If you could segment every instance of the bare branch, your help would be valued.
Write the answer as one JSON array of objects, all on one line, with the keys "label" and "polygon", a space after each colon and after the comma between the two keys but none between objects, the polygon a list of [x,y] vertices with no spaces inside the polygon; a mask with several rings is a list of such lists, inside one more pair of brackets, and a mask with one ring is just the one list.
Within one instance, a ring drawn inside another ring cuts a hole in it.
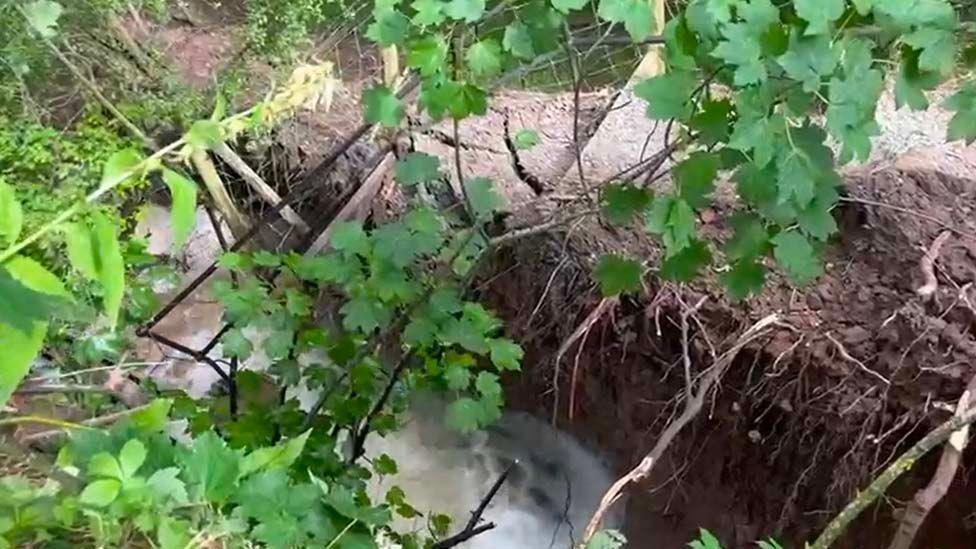
[{"label": "bare branch", "polygon": [[935,447],[947,440],[959,429],[976,421],[976,405],[964,413],[955,416],[932,431],[899,457],[832,520],[817,539],[810,545],[808,549],[827,549],[841,536],[851,522],[855,520],[863,510],[869,506],[886,491],[889,486],[903,474],[912,468],[917,461]]},{"label": "bare branch", "polygon": [[471,517],[463,530],[457,534],[433,544],[431,549],[446,549],[457,546],[473,537],[496,527],[495,523],[491,522],[479,525],[482,516],[490,503],[502,486],[513,469],[518,463],[514,462],[502,473],[482,499],[477,508],[472,512]]},{"label": "bare branch", "polygon": [[[927,486],[916,493],[912,501],[907,504],[901,517],[898,528],[889,549],[910,549],[917,532],[930,511],[947,493],[959,468],[963,451],[968,442],[968,426],[957,431],[950,437],[949,444],[945,445],[936,470]],[[962,415],[969,407],[973,396],[976,391],[976,375],[971,379],[957,405],[955,413],[956,417]]]}]

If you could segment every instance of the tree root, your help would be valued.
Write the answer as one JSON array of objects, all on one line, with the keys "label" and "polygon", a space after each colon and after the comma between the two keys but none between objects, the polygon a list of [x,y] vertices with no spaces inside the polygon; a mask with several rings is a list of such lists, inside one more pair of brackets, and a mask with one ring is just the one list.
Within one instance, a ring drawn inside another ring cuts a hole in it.
[{"label": "tree root", "polygon": [[948,439],[958,430],[976,421],[976,405],[963,413],[955,416],[932,431],[899,457],[862,492],[841,511],[828,525],[817,539],[807,549],[827,549],[839,538],[850,524],[869,506],[886,491],[891,484],[914,465],[917,461],[935,447]]}]

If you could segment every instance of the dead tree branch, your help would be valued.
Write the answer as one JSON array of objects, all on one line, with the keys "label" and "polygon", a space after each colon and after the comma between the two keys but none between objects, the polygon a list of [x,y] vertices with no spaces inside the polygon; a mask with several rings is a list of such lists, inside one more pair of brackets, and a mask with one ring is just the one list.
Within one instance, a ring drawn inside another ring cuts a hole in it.
[{"label": "dead tree branch", "polygon": [[[214,147],[213,152],[241,177],[244,181],[268,203],[275,206],[282,201],[282,197],[234,151],[225,143],[221,142]],[[310,229],[306,222],[289,206],[283,206],[280,212],[281,217],[303,233],[307,233]]]},{"label": "dead tree branch", "polygon": [[[963,451],[968,442],[968,426],[954,433],[944,448],[935,473],[927,486],[916,493],[912,501],[907,504],[900,519],[898,528],[889,549],[909,549],[920,527],[931,510],[947,493],[955,477],[961,461]],[[973,396],[976,392],[976,375],[968,384],[956,407],[955,415],[960,417],[969,407]]]},{"label": "dead tree branch", "polygon": [[466,541],[484,532],[492,529],[496,527],[495,523],[489,522],[479,525],[482,516],[490,503],[502,486],[517,463],[512,464],[502,473],[482,499],[477,508],[472,512],[471,517],[462,531],[450,537],[440,541],[432,545],[432,549],[446,549],[457,546]]},{"label": "dead tree branch", "polygon": [[838,539],[859,514],[881,496],[894,481],[913,467],[917,461],[931,450],[948,439],[958,430],[976,421],[976,405],[963,413],[955,416],[932,431],[899,457],[831,521],[817,539],[809,545],[809,549],[827,549]]},{"label": "dead tree branch", "polygon": [[718,357],[698,386],[691,399],[686,400],[683,413],[666,427],[655,445],[636,467],[615,482],[604,495],[596,512],[587,525],[581,545],[584,546],[595,535],[608,511],[621,496],[624,489],[629,485],[640,482],[647,478],[668,447],[680,431],[697,416],[711,391],[720,380],[727,369],[741,350],[763,334],[769,327],[780,323],[778,315],[771,313],[748,328],[728,351]]}]

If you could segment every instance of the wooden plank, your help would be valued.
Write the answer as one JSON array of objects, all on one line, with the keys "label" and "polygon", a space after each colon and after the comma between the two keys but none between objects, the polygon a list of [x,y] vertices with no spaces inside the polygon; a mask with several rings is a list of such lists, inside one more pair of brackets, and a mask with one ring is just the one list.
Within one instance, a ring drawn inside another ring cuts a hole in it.
[{"label": "wooden plank", "polygon": [[395,164],[395,157],[392,152],[387,154],[368,176],[363,183],[333,220],[317,238],[305,253],[305,256],[311,256],[324,251],[329,247],[329,242],[335,227],[336,223],[355,219],[364,220],[369,211],[369,203],[374,198],[381,188],[383,183]]}]

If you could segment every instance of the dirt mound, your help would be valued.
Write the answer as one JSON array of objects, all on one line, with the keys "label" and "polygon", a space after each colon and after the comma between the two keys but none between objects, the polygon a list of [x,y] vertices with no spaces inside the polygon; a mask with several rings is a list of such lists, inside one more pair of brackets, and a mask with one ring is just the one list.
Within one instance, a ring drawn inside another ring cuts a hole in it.
[{"label": "dirt mound", "polygon": [[[843,235],[826,251],[826,273],[809,288],[796,289],[774,274],[762,295],[741,305],[727,302],[712,275],[691,287],[675,288],[650,277],[646,294],[606,308],[599,317],[588,317],[601,301],[589,275],[592,256],[620,241],[630,252],[654,259],[659,252],[653,241],[634,233],[611,235],[615,229],[595,223],[522,242],[498,253],[497,273],[482,290],[529,351],[530,374],[512,383],[514,404],[545,414],[611,452],[624,473],[649,450],[668,421],[680,411],[683,388],[681,314],[690,305],[708,297],[688,327],[693,375],[702,374],[745,328],[772,312],[781,315],[784,326],[740,353],[700,417],[670,447],[662,463],[629,504],[633,547],[682,547],[700,525],[718,533],[727,546],[744,547],[757,538],[773,534],[794,545],[814,534],[870,477],[937,423],[945,420],[976,368],[976,215],[976,149],[939,147],[917,150],[890,161],[858,167],[847,174],[845,199],[836,214]],[[975,510],[958,508],[973,498],[973,472],[964,473],[922,529],[919,547],[971,547],[974,524],[958,519]],[[889,494],[895,498],[879,505],[845,540],[851,546],[886,547],[893,531],[893,512],[929,479],[934,461],[932,456]],[[934,269],[937,285],[929,297],[917,293],[928,281],[921,264],[939,240]],[[700,220],[710,236],[726,233],[718,221],[729,213],[720,200],[715,212],[706,212]],[[574,330],[588,325],[585,335],[566,347]]]}]

